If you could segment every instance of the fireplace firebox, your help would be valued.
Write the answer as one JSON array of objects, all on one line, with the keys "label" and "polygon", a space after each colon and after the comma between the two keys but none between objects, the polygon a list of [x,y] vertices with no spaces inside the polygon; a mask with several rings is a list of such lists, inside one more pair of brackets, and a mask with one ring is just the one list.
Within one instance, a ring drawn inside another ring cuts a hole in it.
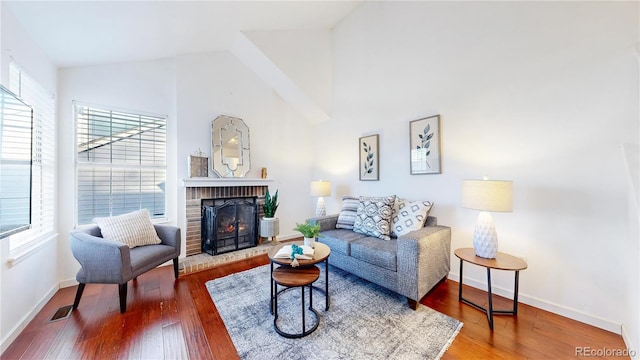
[{"label": "fireplace firebox", "polygon": [[215,255],[238,250],[257,246],[258,234],[257,228],[258,220],[258,210],[257,197],[235,197],[230,198],[202,199],[201,204],[201,250],[211,255]]}]

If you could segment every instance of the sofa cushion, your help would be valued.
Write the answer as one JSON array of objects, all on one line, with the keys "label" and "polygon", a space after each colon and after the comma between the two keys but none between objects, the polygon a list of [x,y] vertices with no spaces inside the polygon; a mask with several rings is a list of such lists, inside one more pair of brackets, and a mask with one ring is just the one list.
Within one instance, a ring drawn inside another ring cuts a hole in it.
[{"label": "sofa cushion", "polygon": [[346,195],[342,197],[342,208],[337,221],[336,228],[343,229],[347,229],[352,230],[357,213],[357,210],[360,198]]},{"label": "sofa cushion", "polygon": [[356,218],[354,224],[353,231],[366,235],[376,237],[385,240],[390,240],[391,217],[395,200],[395,195],[383,197],[370,197],[360,196]]},{"label": "sofa cushion", "polygon": [[371,237],[365,237],[360,239],[356,240],[351,243],[351,256],[362,261],[393,271],[397,270],[396,254],[397,252],[397,240],[383,241],[377,238]]},{"label": "sofa cushion", "polygon": [[116,216],[100,218],[95,218],[94,221],[99,227],[104,239],[112,240],[126,244],[129,248],[133,248],[139,246],[154,244],[160,244],[161,240],[158,236],[152,223],[147,209],[136,211]]},{"label": "sofa cushion", "polygon": [[432,203],[428,201],[414,201],[403,199],[397,199],[394,206],[394,213],[392,217],[392,223],[391,236],[398,237],[406,234],[412,231],[417,230],[423,227],[427,217],[428,213],[432,206]]},{"label": "sofa cushion", "polygon": [[337,252],[349,256],[350,254],[350,244],[354,241],[366,236],[352,231],[344,229],[336,229],[322,232],[320,237],[316,240],[325,244],[330,247],[332,252]]}]

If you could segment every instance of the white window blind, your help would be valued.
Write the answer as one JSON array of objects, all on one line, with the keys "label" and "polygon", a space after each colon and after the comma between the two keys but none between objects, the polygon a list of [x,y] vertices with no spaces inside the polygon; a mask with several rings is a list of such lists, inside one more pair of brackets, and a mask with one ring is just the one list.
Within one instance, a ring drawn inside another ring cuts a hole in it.
[{"label": "white window blind", "polygon": [[55,233],[54,219],[55,211],[56,167],[55,163],[56,155],[56,133],[55,114],[56,110],[55,95],[48,91],[35,80],[23,71],[15,62],[11,61],[9,65],[10,70],[9,77],[9,89],[33,107],[32,170],[32,201],[31,208],[32,226],[30,230],[11,236],[10,251],[13,251],[33,241]]},{"label": "white window blind", "polygon": [[77,191],[77,225],[91,223],[94,217],[114,216],[140,209],[148,209],[153,218],[165,218],[166,143],[166,116],[159,116],[112,109],[102,106],[85,105],[77,103],[74,106],[76,125],[76,169]]},{"label": "white window blind", "polygon": [[16,233],[29,229],[31,222],[31,162],[32,108],[20,100],[2,86],[0,92],[0,239],[4,238]]}]

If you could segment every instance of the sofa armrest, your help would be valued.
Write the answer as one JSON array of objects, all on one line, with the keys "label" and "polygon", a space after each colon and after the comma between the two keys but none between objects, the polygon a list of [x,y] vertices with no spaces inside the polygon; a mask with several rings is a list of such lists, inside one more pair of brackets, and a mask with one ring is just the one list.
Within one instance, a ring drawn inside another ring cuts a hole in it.
[{"label": "sofa armrest", "polygon": [[181,233],[180,228],[175,226],[167,225],[154,224],[154,227],[158,236],[162,240],[161,244],[170,246],[174,247],[176,252],[176,256],[180,255],[181,243]]},{"label": "sofa armrest", "polygon": [[427,226],[399,237],[397,244],[397,264],[398,270],[399,292],[411,299],[418,301],[434,286],[443,278],[447,276],[450,270],[450,258],[451,228],[444,226]]},{"label": "sofa armrest", "polygon": [[132,273],[129,247],[124,244],[94,236],[80,230],[77,230],[70,233],[70,245],[73,255],[82,267],[76,276],[77,280],[82,283],[109,283],[120,284],[124,283],[132,278]]},{"label": "sofa armrest", "polygon": [[316,217],[307,219],[308,222],[313,225],[318,224],[320,224],[320,231],[326,231],[334,229],[336,229],[336,226],[338,218],[338,214],[332,214],[334,215],[329,215],[320,217]]}]

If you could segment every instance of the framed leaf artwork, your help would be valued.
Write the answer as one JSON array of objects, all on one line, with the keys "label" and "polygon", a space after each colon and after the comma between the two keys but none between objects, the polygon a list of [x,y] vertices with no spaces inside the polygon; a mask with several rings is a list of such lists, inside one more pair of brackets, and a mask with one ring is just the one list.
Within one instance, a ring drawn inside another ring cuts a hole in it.
[{"label": "framed leaf artwork", "polygon": [[440,130],[440,116],[436,115],[431,117],[415,120],[410,122],[410,172],[412,175],[417,174],[437,174],[441,173],[441,153]]},{"label": "framed leaf artwork", "polygon": [[379,134],[359,138],[359,172],[360,176],[359,180],[364,181],[379,181],[379,176]]}]

